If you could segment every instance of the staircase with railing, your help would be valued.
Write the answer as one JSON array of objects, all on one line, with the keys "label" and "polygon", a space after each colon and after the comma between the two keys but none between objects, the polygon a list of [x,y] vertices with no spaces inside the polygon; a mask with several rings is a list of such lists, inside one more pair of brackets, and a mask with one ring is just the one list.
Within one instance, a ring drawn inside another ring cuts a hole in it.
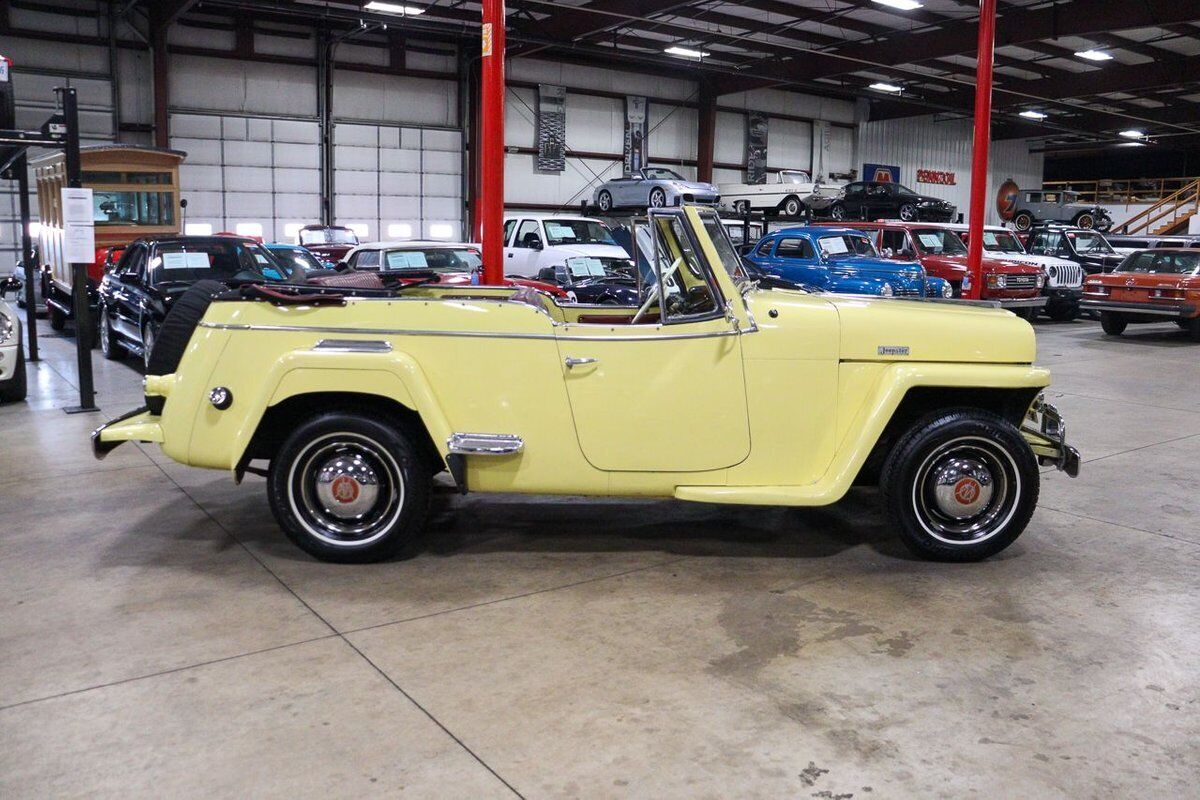
[{"label": "staircase with railing", "polygon": [[1186,232],[1190,219],[1200,213],[1200,178],[1191,181],[1172,193],[1166,195],[1152,205],[1115,227],[1116,232],[1127,234],[1170,235]]}]

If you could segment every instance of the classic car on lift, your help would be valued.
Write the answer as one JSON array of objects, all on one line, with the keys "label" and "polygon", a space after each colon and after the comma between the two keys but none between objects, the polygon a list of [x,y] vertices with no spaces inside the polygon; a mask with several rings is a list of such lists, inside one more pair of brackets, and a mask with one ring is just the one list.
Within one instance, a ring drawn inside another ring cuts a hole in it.
[{"label": "classic car on lift", "polygon": [[[1054,320],[1060,322],[1071,321],[1078,317],[1084,276],[1083,268],[1073,261],[1052,255],[1027,253],[1017,234],[1002,226],[983,226],[983,249],[989,258],[1042,268],[1045,278],[1045,284],[1042,291],[1046,298],[1045,312]],[[966,224],[947,224],[945,228],[955,231],[965,244],[969,246],[969,230]]]},{"label": "classic car on lift", "polygon": [[226,236],[172,236],[139,239],[125,248],[119,261],[106,272],[100,284],[98,294],[98,327],[100,347],[106,358],[117,360],[128,354],[139,355],[149,367],[154,344],[173,305],[192,285],[200,281],[217,281],[226,285],[261,282],[278,283],[301,283],[305,278],[305,271],[274,257],[259,243],[251,239]]},{"label": "classic car on lift", "polygon": [[1113,221],[1106,210],[1098,204],[1080,203],[1078,192],[1064,191],[1025,190],[1017,193],[1016,205],[1011,218],[1017,230],[1026,232],[1039,222],[1057,222],[1085,229],[1109,230]]},{"label": "classic car on lift", "polygon": [[190,465],[265,475],[271,508],[286,534],[308,553],[332,561],[369,561],[418,550],[434,474],[447,468],[460,491],[673,498],[702,502],[790,506],[824,505],[841,499],[855,482],[880,484],[891,518],[908,546],[925,557],[958,561],[984,558],[1012,544],[1031,518],[1039,494],[1039,461],[1076,474],[1080,457],[1064,443],[1061,417],[1040,399],[1050,372],[1035,366],[1035,339],[1030,325],[994,308],[764,289],[748,279],[715,211],[686,206],[649,215],[655,280],[637,308],[569,306],[529,289],[420,286],[359,298],[298,288],[296,296],[269,303],[229,294],[204,305],[200,286],[159,341],[164,367],[145,378],[146,405],[95,430],[92,443],[99,457],[126,440],[158,442],[169,457]]},{"label": "classic car on lift", "polygon": [[838,184],[813,181],[807,172],[800,170],[779,170],[768,173],[766,180],[759,184],[737,183],[719,184],[722,200],[736,213],[745,214],[755,211],[774,213],[791,218],[799,217],[805,210],[824,211],[841,195],[843,187]]},{"label": "classic car on lift", "polygon": [[957,208],[945,200],[920,194],[898,183],[874,181],[861,181],[848,184],[843,189],[840,196],[829,205],[828,214],[834,221],[854,220],[898,219],[902,221],[925,221],[946,222],[953,221]]},{"label": "classic car on lift", "polygon": [[766,272],[796,283],[830,292],[885,296],[932,297],[948,299],[953,297],[953,287],[944,279],[928,276],[917,261],[905,263],[879,257],[869,237],[860,231],[847,228],[823,227],[792,227],[778,230],[762,238],[746,257],[750,261]]},{"label": "classic car on lift", "polygon": [[622,177],[608,180],[596,188],[593,194],[593,204],[604,214],[616,208],[661,208],[688,203],[716,204],[721,200],[719,188],[710,182],[690,181],[671,169],[660,167],[647,167]]},{"label": "classic car on lift", "polygon": [[[955,233],[939,225],[893,221],[878,222],[850,222],[843,225],[870,233],[882,257],[905,261],[918,260],[928,275],[944,278],[951,283],[956,298],[971,286],[966,247]],[[982,260],[983,284],[980,288],[980,299],[991,301],[1031,320],[1047,300],[1041,293],[1045,278],[1041,268],[989,258]]]},{"label": "classic car on lift", "polygon": [[1200,249],[1144,249],[1130,255],[1111,273],[1093,275],[1085,282],[1083,307],[1099,313],[1102,327],[1106,334],[1116,336],[1123,333],[1128,324],[1173,321],[1188,333],[1192,341],[1200,342]]}]

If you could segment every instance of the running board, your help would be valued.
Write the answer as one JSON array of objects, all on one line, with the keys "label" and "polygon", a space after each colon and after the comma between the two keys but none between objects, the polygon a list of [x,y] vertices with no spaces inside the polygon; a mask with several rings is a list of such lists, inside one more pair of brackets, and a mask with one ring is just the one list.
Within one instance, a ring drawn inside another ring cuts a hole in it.
[{"label": "running board", "polygon": [[523,440],[518,436],[511,434],[477,433],[452,433],[447,442],[448,451],[453,454],[495,456],[502,456],[520,453],[523,449]]}]

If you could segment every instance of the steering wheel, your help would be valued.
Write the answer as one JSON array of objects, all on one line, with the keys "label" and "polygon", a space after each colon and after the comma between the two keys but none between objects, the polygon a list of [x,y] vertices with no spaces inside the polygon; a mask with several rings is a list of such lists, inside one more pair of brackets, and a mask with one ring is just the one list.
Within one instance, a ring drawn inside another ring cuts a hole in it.
[{"label": "steering wheel", "polygon": [[663,273],[660,279],[651,290],[647,298],[638,310],[632,319],[630,324],[637,324],[640,320],[647,312],[652,304],[659,298],[662,293],[661,289],[666,282],[679,268],[683,262],[683,257],[679,256]]}]

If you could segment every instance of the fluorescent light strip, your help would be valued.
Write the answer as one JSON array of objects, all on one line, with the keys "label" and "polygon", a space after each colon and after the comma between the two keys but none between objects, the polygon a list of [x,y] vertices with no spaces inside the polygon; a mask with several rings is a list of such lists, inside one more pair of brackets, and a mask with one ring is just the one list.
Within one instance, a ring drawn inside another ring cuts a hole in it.
[{"label": "fluorescent light strip", "polygon": [[1100,62],[1112,60],[1113,56],[1105,52],[1093,49],[1075,52],[1074,55],[1087,60]]},{"label": "fluorescent light strip", "polygon": [[906,11],[921,8],[922,4],[913,0],[873,0],[874,3]]},{"label": "fluorescent light strip", "polygon": [[1038,120],[1042,120],[1046,118],[1047,114],[1034,110],[1026,110],[1019,113],[1019,116],[1029,119]]},{"label": "fluorescent light strip", "polygon": [[695,59],[700,59],[711,55],[707,52],[676,46],[669,47],[663,51],[668,54]]},{"label": "fluorescent light strip", "polygon": [[884,92],[895,93],[899,93],[903,91],[903,87],[883,82],[877,82],[870,85],[869,88]]},{"label": "fluorescent light strip", "polygon": [[416,16],[424,13],[426,9],[422,7],[385,2],[380,2],[377,0],[372,0],[364,5],[364,10],[374,11],[384,13],[396,14],[404,16]]},{"label": "fluorescent light strip", "polygon": [[1146,134],[1142,131],[1134,129],[1120,131],[1120,136],[1132,139],[1140,139],[1145,138]]}]

